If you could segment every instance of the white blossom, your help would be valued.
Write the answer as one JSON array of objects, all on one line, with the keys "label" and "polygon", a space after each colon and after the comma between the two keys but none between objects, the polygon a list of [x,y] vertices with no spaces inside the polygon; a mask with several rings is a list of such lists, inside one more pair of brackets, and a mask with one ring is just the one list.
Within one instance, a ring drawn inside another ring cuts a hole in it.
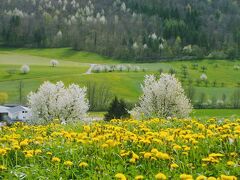
[{"label": "white blossom", "polygon": [[62,34],[61,30],[59,30],[56,36],[58,37],[56,38],[62,39]]},{"label": "white blossom", "polygon": [[55,67],[59,64],[58,60],[53,59],[50,61],[50,65],[53,67]]},{"label": "white blossom", "polygon": [[240,70],[240,65],[234,65],[234,70]]},{"label": "white blossom", "polygon": [[147,44],[144,44],[143,47],[143,49],[147,49],[148,48]]},{"label": "white blossom", "polygon": [[152,39],[155,40],[157,39],[157,37],[156,33],[153,33],[151,36]]},{"label": "white blossom", "polygon": [[127,70],[126,66],[119,64],[121,65],[118,65],[116,66],[116,70],[121,71],[126,71]]},{"label": "white blossom", "polygon": [[121,5],[121,10],[124,12],[126,12],[127,8],[125,3],[123,2]]},{"label": "white blossom", "polygon": [[216,103],[218,106],[223,106],[224,105],[224,101],[220,99],[218,99]]},{"label": "white blossom", "polygon": [[164,49],[164,47],[162,43],[160,45],[159,43],[159,48],[160,50]]},{"label": "white blossom", "polygon": [[184,53],[188,54],[192,53],[192,46],[190,45],[188,45],[184,47],[183,50]]},{"label": "white blossom", "polygon": [[187,117],[192,110],[192,106],[189,99],[184,95],[184,91],[182,87],[180,82],[176,79],[174,75],[162,74],[158,80],[154,75],[147,75],[145,78],[144,85],[142,85],[143,94],[140,98],[139,105],[134,108],[131,112],[132,116],[139,119],[142,118],[165,117]]},{"label": "white blossom", "polygon": [[138,44],[136,43],[138,42],[134,42],[133,46],[133,50],[134,48],[135,50],[139,48]]},{"label": "white blossom", "polygon": [[206,81],[208,79],[207,75],[203,73],[200,77],[200,78],[202,81]]},{"label": "white blossom", "polygon": [[99,23],[106,24],[106,19],[104,15],[102,16],[101,16],[99,20],[101,22]]},{"label": "white blossom", "polygon": [[23,65],[20,70],[22,72],[20,73],[26,74],[30,72],[30,67],[27,65]]},{"label": "white blossom", "polygon": [[115,24],[118,24],[119,20],[119,18],[116,14],[114,17],[114,20]]},{"label": "white blossom", "polygon": [[63,86],[65,85],[61,81],[54,84],[48,82],[44,82],[40,87],[36,93],[31,92],[28,96],[28,103],[31,110],[32,116],[31,123],[39,124],[46,123],[50,122],[55,119],[59,119],[63,123],[71,122],[83,119],[85,115],[89,108],[88,100],[86,98],[86,88],[80,88],[78,85],[72,84],[68,87]]}]

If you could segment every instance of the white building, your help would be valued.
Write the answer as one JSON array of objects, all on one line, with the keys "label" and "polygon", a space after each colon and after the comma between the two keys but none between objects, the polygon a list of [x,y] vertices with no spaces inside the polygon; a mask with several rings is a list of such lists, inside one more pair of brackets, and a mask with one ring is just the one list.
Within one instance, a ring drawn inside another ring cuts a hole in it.
[{"label": "white building", "polygon": [[5,106],[0,106],[0,121],[4,120],[8,119],[6,120],[20,121],[24,121],[30,118],[31,115],[30,110],[29,108],[22,106],[9,107]]}]

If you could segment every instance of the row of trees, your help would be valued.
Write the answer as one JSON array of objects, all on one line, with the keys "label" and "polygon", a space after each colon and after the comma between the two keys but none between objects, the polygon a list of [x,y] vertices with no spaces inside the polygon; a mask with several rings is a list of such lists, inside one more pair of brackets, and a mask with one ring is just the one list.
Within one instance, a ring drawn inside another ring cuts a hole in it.
[{"label": "row of trees", "polygon": [[175,57],[180,58],[187,56],[201,58],[207,56],[210,58],[235,58],[240,56],[240,6],[238,1],[234,0],[229,1],[223,0],[214,1],[178,0],[110,0],[106,1],[88,0],[22,0],[21,2],[16,0],[2,0],[0,3],[0,41],[4,44],[9,46],[44,47],[72,47],[78,50],[85,50],[99,53],[103,55],[125,59],[141,59],[149,60],[163,58],[171,58]]},{"label": "row of trees", "polygon": [[191,99],[192,105],[193,103],[194,108],[200,108],[198,109],[207,108],[240,108],[240,87],[235,88],[235,89],[231,94],[229,93],[224,93],[220,96],[215,95],[210,92],[211,93],[204,92],[200,92],[196,93],[196,87],[195,89],[192,85],[185,87],[185,91],[187,96]]}]

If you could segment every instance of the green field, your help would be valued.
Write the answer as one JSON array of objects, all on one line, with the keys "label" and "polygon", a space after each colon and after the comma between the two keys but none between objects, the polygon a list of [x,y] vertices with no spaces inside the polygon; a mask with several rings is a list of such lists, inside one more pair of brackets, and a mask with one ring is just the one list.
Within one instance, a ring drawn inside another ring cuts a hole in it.
[{"label": "green field", "polygon": [[[200,118],[205,119],[214,117],[219,118],[239,118],[240,116],[240,110],[238,109],[194,109],[190,116],[193,118],[195,118],[195,117],[199,119]],[[94,118],[95,117],[103,118],[106,112],[89,112],[89,116]]]},{"label": "green field", "polygon": [[[77,83],[83,86],[90,82],[96,82],[100,84],[104,84],[108,86],[113,94],[125,99],[130,102],[135,103],[141,93],[140,85],[142,82],[145,74],[157,74],[160,68],[167,73],[171,67],[177,71],[177,76],[180,80],[182,76],[181,71],[183,65],[187,66],[188,75],[186,79],[182,78],[184,86],[187,86],[189,79],[191,79],[198,95],[203,92],[207,94],[207,98],[210,99],[214,97],[218,99],[221,98],[224,92],[227,96],[227,100],[230,101],[233,92],[240,81],[238,77],[240,77],[240,70],[234,70],[234,65],[240,64],[240,61],[215,60],[187,61],[183,61],[147,63],[135,63],[133,64],[146,69],[145,73],[141,70],[138,72],[120,72],[102,73],[84,74],[93,63],[98,64],[119,64],[124,62],[103,57],[93,53],[75,51],[68,48],[46,49],[24,49],[0,48],[0,91],[9,93],[9,103],[19,103],[19,84],[21,80],[24,86],[23,89],[23,95],[26,96],[31,91],[35,91],[41,83],[47,80],[54,82],[61,80],[67,84],[72,83]],[[208,77],[209,83],[207,87],[203,83],[197,86],[195,81],[203,73],[200,66],[206,66],[207,68],[206,73]],[[19,70],[22,64],[30,64],[31,72],[25,75],[21,74]],[[58,59],[60,63],[58,67],[52,68],[49,63],[51,59]],[[197,63],[199,68],[195,69],[192,68],[193,63]],[[217,84],[214,88],[212,84],[214,80]],[[13,74],[8,73],[12,70],[17,72]],[[195,98],[196,100],[198,98],[197,94]]]}]

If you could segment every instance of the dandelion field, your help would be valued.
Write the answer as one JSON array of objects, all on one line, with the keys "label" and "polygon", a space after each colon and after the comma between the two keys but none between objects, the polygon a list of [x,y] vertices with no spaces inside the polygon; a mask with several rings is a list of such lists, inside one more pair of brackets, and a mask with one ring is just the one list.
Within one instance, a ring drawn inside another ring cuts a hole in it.
[{"label": "dandelion field", "polygon": [[169,120],[159,119],[152,119],[147,121],[127,120],[113,120],[109,123],[105,122],[95,122],[91,124],[63,125],[56,123],[43,126],[34,126],[23,124],[16,124],[10,127],[3,127],[0,133],[0,179],[123,179],[199,179],[211,179],[232,180],[240,177],[240,141],[239,137],[240,131],[240,119],[231,120],[211,118],[207,120],[187,119],[173,119]]}]

